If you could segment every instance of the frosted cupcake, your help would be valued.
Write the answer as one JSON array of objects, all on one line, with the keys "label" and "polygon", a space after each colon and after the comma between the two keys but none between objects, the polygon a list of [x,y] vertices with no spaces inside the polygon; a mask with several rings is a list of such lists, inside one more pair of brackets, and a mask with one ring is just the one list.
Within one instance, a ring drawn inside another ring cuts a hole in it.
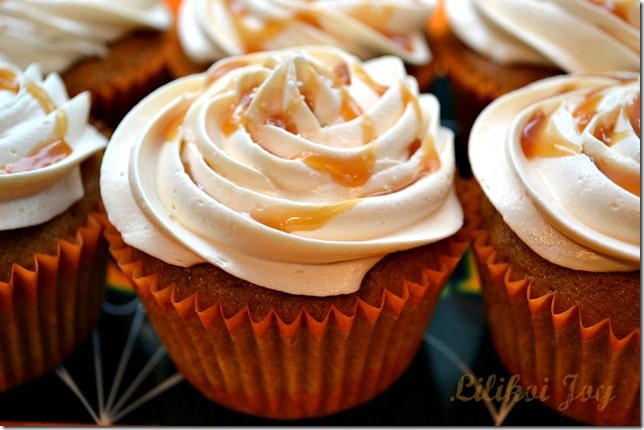
[{"label": "frosted cupcake", "polygon": [[0,363],[0,392],[37,377],[59,364],[90,332],[99,316],[102,299],[107,248],[103,239],[104,220],[100,220],[98,178],[102,151],[108,139],[87,123],[90,106],[89,94],[83,93],[69,100],[62,81],[56,73],[44,78],[38,66],[32,65],[23,71],[12,64],[0,61],[0,189]]},{"label": "frosted cupcake", "polygon": [[119,267],[130,278],[171,357],[184,376],[208,398],[238,411],[265,417],[288,419],[328,415],[365,402],[389,387],[409,365],[417,350],[443,286],[468,245],[460,235],[464,215],[454,189],[453,134],[439,125],[439,105],[432,95],[419,95],[415,79],[407,75],[401,59],[393,56],[362,62],[347,52],[330,47],[304,47],[230,57],[215,63],[208,72],[179,79],[154,92],[135,107],[116,130],[108,146],[101,173],[101,189],[111,225],[107,236]]},{"label": "frosted cupcake", "polygon": [[590,0],[495,0],[491,1],[471,0],[441,0],[432,17],[428,29],[430,45],[436,61],[446,72],[454,91],[455,107],[463,136],[462,147],[464,151],[470,129],[476,117],[487,104],[503,94],[543,78],[565,73],[592,73],[610,71],[640,71],[640,2],[636,0],[614,1]]},{"label": "frosted cupcake", "polygon": [[175,30],[175,39],[170,57],[170,67],[175,77],[204,71],[215,61],[228,56],[313,44],[329,45],[341,48],[364,59],[385,55],[395,55],[403,59],[422,88],[427,88],[433,78],[432,56],[428,48],[425,32],[427,21],[434,7],[434,0],[356,0],[348,1],[318,0],[277,0],[244,2],[225,0],[208,1],[198,0],[183,0],[180,5]]},{"label": "frosted cupcake", "polygon": [[0,2],[0,24],[3,30],[0,36],[0,56],[23,68],[36,61],[45,73],[55,72],[61,75],[71,96],[89,90],[92,96],[92,116],[114,127],[133,104],[153,89],[167,81],[165,54],[166,32],[172,24],[173,17],[165,2],[160,0],[141,0],[137,1],[119,0],[98,1],[13,0]]},{"label": "frosted cupcake", "polygon": [[473,173],[483,192],[480,213],[481,226],[475,246],[483,280],[483,296],[492,338],[501,359],[511,374],[519,374],[524,386],[546,387],[549,406],[567,416],[583,422],[601,425],[635,425],[640,423],[640,82],[638,73],[591,75],[565,75],[540,81],[501,97],[484,110],[472,129],[469,152]]}]

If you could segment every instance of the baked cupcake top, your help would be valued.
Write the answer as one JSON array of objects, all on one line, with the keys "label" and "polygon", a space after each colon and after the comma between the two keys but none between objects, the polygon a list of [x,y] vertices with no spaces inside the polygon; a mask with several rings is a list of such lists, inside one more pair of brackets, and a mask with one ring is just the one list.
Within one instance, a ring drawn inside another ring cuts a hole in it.
[{"label": "baked cupcake top", "polygon": [[591,75],[565,75],[540,81],[499,98],[483,111],[474,124],[469,143],[469,156],[473,173],[487,196],[513,231],[535,252],[550,262],[576,270],[602,272],[640,270],[640,78],[638,73]]},{"label": "baked cupcake top", "polygon": [[448,0],[445,4],[451,27],[456,35],[472,49],[500,64],[531,64],[556,67],[570,73],[592,73],[619,70],[640,71],[640,1],[633,0]]},{"label": "baked cupcake top", "polygon": [[84,191],[80,171],[82,161],[105,147],[107,139],[88,123],[90,104],[89,93],[82,93],[70,100],[60,76],[53,73],[44,78],[38,65],[31,65],[24,71],[12,64],[0,61],[0,230],[7,230],[40,224],[63,212],[84,195]]},{"label": "baked cupcake top", "polygon": [[190,59],[198,63],[209,63],[227,56],[313,44],[336,46],[365,59],[386,54],[399,56],[410,64],[426,64],[431,58],[425,35],[427,20],[434,7],[435,0],[202,0],[184,0],[180,7],[177,28],[181,45]]},{"label": "baked cupcake top", "polygon": [[44,72],[61,72],[82,58],[103,56],[107,53],[109,43],[136,29],[151,29],[164,30],[169,28],[173,18],[165,2],[161,0],[0,0],[0,26],[3,30],[0,34],[0,56],[22,68],[26,67],[33,62],[38,63]]},{"label": "baked cupcake top", "polygon": [[454,166],[453,133],[439,124],[439,104],[432,94],[419,94],[415,79],[406,74],[402,61],[393,55],[363,62],[344,51],[330,47],[302,47],[226,58],[214,64],[208,72],[179,79],[155,91],[136,106],[114,132],[103,161],[100,187],[109,218],[128,244],[173,265],[187,266],[206,261],[252,283],[289,293],[320,296],[356,292],[365,273],[386,254],[433,242],[454,234],[462,225],[462,211],[453,188]]}]

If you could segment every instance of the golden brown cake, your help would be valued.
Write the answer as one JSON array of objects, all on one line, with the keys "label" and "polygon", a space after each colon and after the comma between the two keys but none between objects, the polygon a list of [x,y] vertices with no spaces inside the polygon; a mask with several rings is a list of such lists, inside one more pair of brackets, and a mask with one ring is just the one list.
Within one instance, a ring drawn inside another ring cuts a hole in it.
[{"label": "golden brown cake", "polygon": [[99,316],[104,292],[104,278],[108,250],[103,235],[104,216],[101,211],[98,179],[102,153],[108,139],[87,123],[90,106],[87,92],[69,100],[62,81],[55,73],[43,78],[38,66],[30,66],[24,71],[8,63],[0,62],[1,92],[4,101],[2,127],[5,132],[0,140],[0,192],[3,196],[0,207],[0,323],[3,328],[0,334],[0,392],[39,376],[61,363],[92,330]]},{"label": "golden brown cake", "polygon": [[167,31],[172,26],[173,16],[163,0],[152,0],[145,2],[75,2],[46,0],[35,4],[28,2],[18,7],[12,4],[0,5],[0,20],[5,30],[0,37],[3,47],[2,57],[22,68],[33,63],[39,63],[45,73],[55,72],[61,75],[72,97],[86,90],[92,92],[92,116],[114,127],[128,110],[142,97],[168,80],[165,50]]},{"label": "golden brown cake", "polygon": [[106,230],[111,252],[124,274],[130,279],[172,360],[190,383],[211,400],[238,411],[262,417],[290,419],[328,415],[364,403],[389,387],[411,363],[444,285],[468,245],[462,232],[463,214],[454,186],[453,134],[439,125],[439,102],[430,94],[421,95],[399,59],[390,56],[363,62],[344,51],[329,47],[311,47],[250,54],[222,59],[207,71],[168,83],[136,106],[115,131],[104,157],[100,185],[110,224]]},{"label": "golden brown cake", "polygon": [[540,81],[497,99],[477,120],[472,131],[469,150],[473,173],[482,190],[479,209],[472,213],[473,224],[479,224],[473,244],[480,269],[488,327],[498,355],[510,374],[519,376],[525,390],[545,394],[539,398],[556,411],[581,422],[597,425],[639,425],[640,421],[640,225],[639,161],[640,139],[640,86],[638,73],[625,73],[609,75],[565,75]]}]

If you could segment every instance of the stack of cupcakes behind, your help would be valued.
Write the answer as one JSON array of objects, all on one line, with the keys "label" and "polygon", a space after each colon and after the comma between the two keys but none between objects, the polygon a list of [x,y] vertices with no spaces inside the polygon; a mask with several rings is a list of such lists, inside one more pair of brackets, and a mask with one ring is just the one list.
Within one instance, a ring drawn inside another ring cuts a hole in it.
[{"label": "stack of cupcakes behind", "polygon": [[435,63],[447,76],[451,84],[460,135],[456,150],[466,156],[469,131],[475,119],[485,106],[503,94],[544,78],[564,73],[593,73],[607,71],[640,71],[640,2],[636,0],[619,1],[587,0],[448,0],[440,0],[430,20],[427,31]]},{"label": "stack of cupcakes behind", "polygon": [[0,62],[0,205],[0,341],[0,392],[41,375],[60,363],[91,331],[99,316],[103,297],[107,249],[103,236],[104,221],[100,212],[98,177],[102,153],[108,139],[88,123],[90,104],[88,92],[69,99],[59,75],[51,74],[44,78],[38,65],[31,65],[24,71],[10,63]]},{"label": "stack of cupcakes behind", "polygon": [[0,2],[0,21],[5,29],[0,36],[0,56],[23,68],[32,63],[39,63],[44,73],[57,72],[63,79],[71,97],[84,91],[90,91],[92,98],[91,118],[99,119],[113,128],[131,107],[146,94],[167,81],[168,75],[165,54],[167,31],[172,25],[173,16],[163,0],[147,0],[134,2],[126,0],[92,1],[85,2],[71,1],[36,0]]},{"label": "stack of cupcakes behind", "polygon": [[623,72],[603,75],[564,75],[543,80],[503,96],[490,104],[476,121],[471,134],[469,152],[473,173],[483,192],[477,218],[480,226],[474,246],[483,282],[483,297],[491,336],[499,356],[511,374],[519,375],[522,385],[546,394],[541,400],[562,414],[583,422],[598,425],[640,425],[640,126],[640,74]]},{"label": "stack of cupcakes behind", "polygon": [[185,0],[173,3],[178,9],[169,59],[170,69],[175,77],[201,72],[217,60],[231,55],[317,44],[338,47],[358,56],[363,60],[382,55],[397,55],[405,61],[408,72],[416,77],[422,90],[429,89],[434,78],[432,55],[428,48],[425,31],[427,20],[434,8],[434,0],[365,0],[346,2],[322,0],[278,0],[241,2],[234,0],[203,1],[199,0]]},{"label": "stack of cupcakes behind", "polygon": [[138,104],[118,127],[109,143],[101,173],[101,189],[110,223],[107,234],[112,255],[133,284],[172,360],[191,383],[211,400],[249,414],[283,420],[328,415],[364,403],[389,387],[409,365],[417,352],[442,288],[468,245],[460,232],[464,215],[454,188],[453,133],[440,126],[438,101],[429,94],[419,95],[416,79],[407,75],[401,59],[392,56],[364,62],[338,48],[315,46],[235,56],[218,61],[207,71],[168,83]]}]

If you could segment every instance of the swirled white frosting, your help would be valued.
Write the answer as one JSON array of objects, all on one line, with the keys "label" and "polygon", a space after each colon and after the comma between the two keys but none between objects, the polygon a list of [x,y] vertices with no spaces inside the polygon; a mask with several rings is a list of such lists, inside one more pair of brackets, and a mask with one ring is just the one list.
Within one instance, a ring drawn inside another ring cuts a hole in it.
[{"label": "swirled white frosting", "polygon": [[518,63],[543,65],[557,67],[569,73],[593,73],[619,70],[640,71],[640,1],[634,0],[448,0],[445,5],[451,26],[460,39],[471,48],[500,64]]},{"label": "swirled white frosting", "polygon": [[624,72],[620,74],[592,75],[566,75],[541,81],[497,99],[478,118],[472,130],[469,145],[469,155],[473,172],[486,194],[511,228],[532,250],[551,262],[577,270],[594,271],[620,271],[639,270],[640,263],[640,74]]},{"label": "swirled white frosting", "polygon": [[0,231],[35,225],[45,222],[64,211],[84,195],[84,191],[80,171],[82,161],[105,147],[107,139],[88,123],[90,104],[88,93],[82,93],[70,100],[62,81],[57,74],[50,74],[44,78],[38,65],[30,65],[24,72],[14,65],[0,61]]},{"label": "swirled white frosting", "polygon": [[236,55],[265,50],[272,50],[312,44],[321,44],[339,47],[364,59],[386,54],[399,56],[411,64],[423,64],[429,62],[431,58],[425,35],[427,20],[434,7],[435,0],[184,0],[180,7],[178,21],[178,33],[184,51],[194,62],[207,63],[231,55]]},{"label": "swirled white frosting", "polygon": [[319,296],[356,292],[365,273],[386,254],[433,242],[454,234],[462,225],[462,211],[453,188],[454,167],[453,134],[439,124],[439,102],[430,94],[419,95],[416,80],[406,74],[402,61],[396,57],[383,57],[363,63],[346,52],[332,47],[306,47],[229,57],[214,64],[207,73],[181,78],[153,92],[132,110],[115,131],[104,156],[101,175],[102,196],[110,220],[128,244],[173,265],[186,266],[207,261],[236,276],[262,286],[291,293]]},{"label": "swirled white frosting", "polygon": [[171,26],[172,16],[165,2],[161,0],[2,0],[0,4],[0,56],[22,68],[26,67],[33,62],[37,62],[45,73],[62,72],[74,63],[83,58],[104,56],[108,49],[108,44],[135,29],[155,29],[164,30]]}]

